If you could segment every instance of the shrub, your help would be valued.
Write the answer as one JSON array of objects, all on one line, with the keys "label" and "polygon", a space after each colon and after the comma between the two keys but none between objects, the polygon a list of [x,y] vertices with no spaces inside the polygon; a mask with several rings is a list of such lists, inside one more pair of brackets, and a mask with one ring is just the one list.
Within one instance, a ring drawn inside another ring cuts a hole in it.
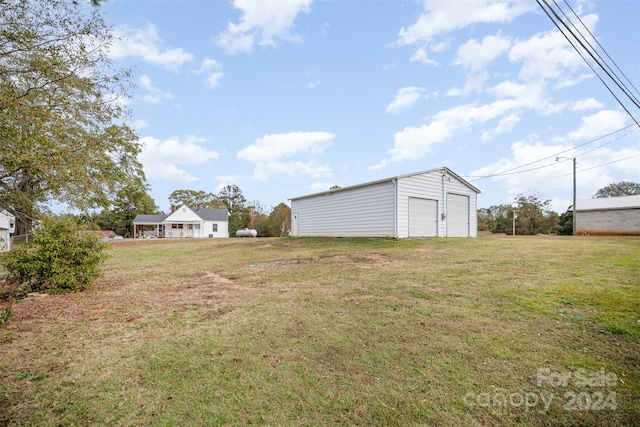
[{"label": "shrub", "polygon": [[101,273],[100,264],[108,255],[108,245],[99,236],[89,233],[81,233],[76,224],[71,218],[61,217],[54,217],[44,221],[33,234],[33,238],[27,243],[6,254],[2,259],[5,268],[9,274],[7,281],[28,286],[29,291],[52,293],[61,293],[81,291],[87,288]]}]

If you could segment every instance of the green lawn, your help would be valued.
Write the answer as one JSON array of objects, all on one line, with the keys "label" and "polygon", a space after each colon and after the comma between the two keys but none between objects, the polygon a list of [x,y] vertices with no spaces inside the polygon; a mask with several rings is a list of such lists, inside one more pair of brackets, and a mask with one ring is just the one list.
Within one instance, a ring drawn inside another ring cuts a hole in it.
[{"label": "green lawn", "polygon": [[637,425],[640,414],[640,239],[593,237],[481,237],[474,239],[213,239],[114,243],[113,256],[105,266],[105,274],[88,292],[57,296],[33,295],[12,305],[12,318],[0,330],[0,425],[144,425],[173,426],[196,425],[441,425],[606,426]]}]

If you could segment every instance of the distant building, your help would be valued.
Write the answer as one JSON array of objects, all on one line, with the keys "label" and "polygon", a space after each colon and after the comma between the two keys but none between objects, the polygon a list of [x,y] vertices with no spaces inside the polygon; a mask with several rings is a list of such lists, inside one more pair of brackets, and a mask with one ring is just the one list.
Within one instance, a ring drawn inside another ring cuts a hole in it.
[{"label": "distant building", "polygon": [[133,222],[134,238],[229,238],[228,223],[229,214],[227,209],[211,208],[203,208],[197,207],[193,210],[185,205],[178,208],[172,205],[172,212],[168,215],[137,215]]},{"label": "distant building", "polygon": [[1,208],[0,209],[0,252],[8,251],[11,250],[12,242],[12,236],[15,231],[15,216],[9,212]]},{"label": "distant building", "polygon": [[481,191],[447,168],[439,168],[341,188],[333,188],[323,192],[290,199],[292,220],[291,236],[376,237],[477,237],[477,194]]},{"label": "distant building", "polygon": [[576,202],[576,235],[640,235],[640,195],[629,196],[578,200]]}]

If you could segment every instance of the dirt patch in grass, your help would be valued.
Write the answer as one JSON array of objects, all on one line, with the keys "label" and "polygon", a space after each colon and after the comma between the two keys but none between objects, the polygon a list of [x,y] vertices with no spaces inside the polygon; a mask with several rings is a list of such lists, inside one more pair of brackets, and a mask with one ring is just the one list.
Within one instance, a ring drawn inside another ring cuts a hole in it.
[{"label": "dirt patch in grass", "polygon": [[302,259],[285,259],[249,264],[253,268],[275,268],[287,266],[319,264],[329,265],[333,264],[361,266],[381,265],[390,263],[395,260],[388,255],[377,253],[367,253],[365,254],[347,254],[324,256],[314,258]]}]

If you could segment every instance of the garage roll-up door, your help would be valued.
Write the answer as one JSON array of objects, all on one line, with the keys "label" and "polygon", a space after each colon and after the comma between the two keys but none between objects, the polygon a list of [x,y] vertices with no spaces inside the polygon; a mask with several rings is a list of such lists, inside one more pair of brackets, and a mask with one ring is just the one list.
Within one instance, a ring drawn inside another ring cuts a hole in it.
[{"label": "garage roll-up door", "polygon": [[409,197],[409,214],[408,218],[409,222],[409,237],[433,237],[438,235],[438,225],[437,221],[438,211],[437,201],[428,199]]},{"label": "garage roll-up door", "polygon": [[447,216],[447,237],[469,237],[469,196],[448,193],[447,196],[447,208],[446,212]]}]

